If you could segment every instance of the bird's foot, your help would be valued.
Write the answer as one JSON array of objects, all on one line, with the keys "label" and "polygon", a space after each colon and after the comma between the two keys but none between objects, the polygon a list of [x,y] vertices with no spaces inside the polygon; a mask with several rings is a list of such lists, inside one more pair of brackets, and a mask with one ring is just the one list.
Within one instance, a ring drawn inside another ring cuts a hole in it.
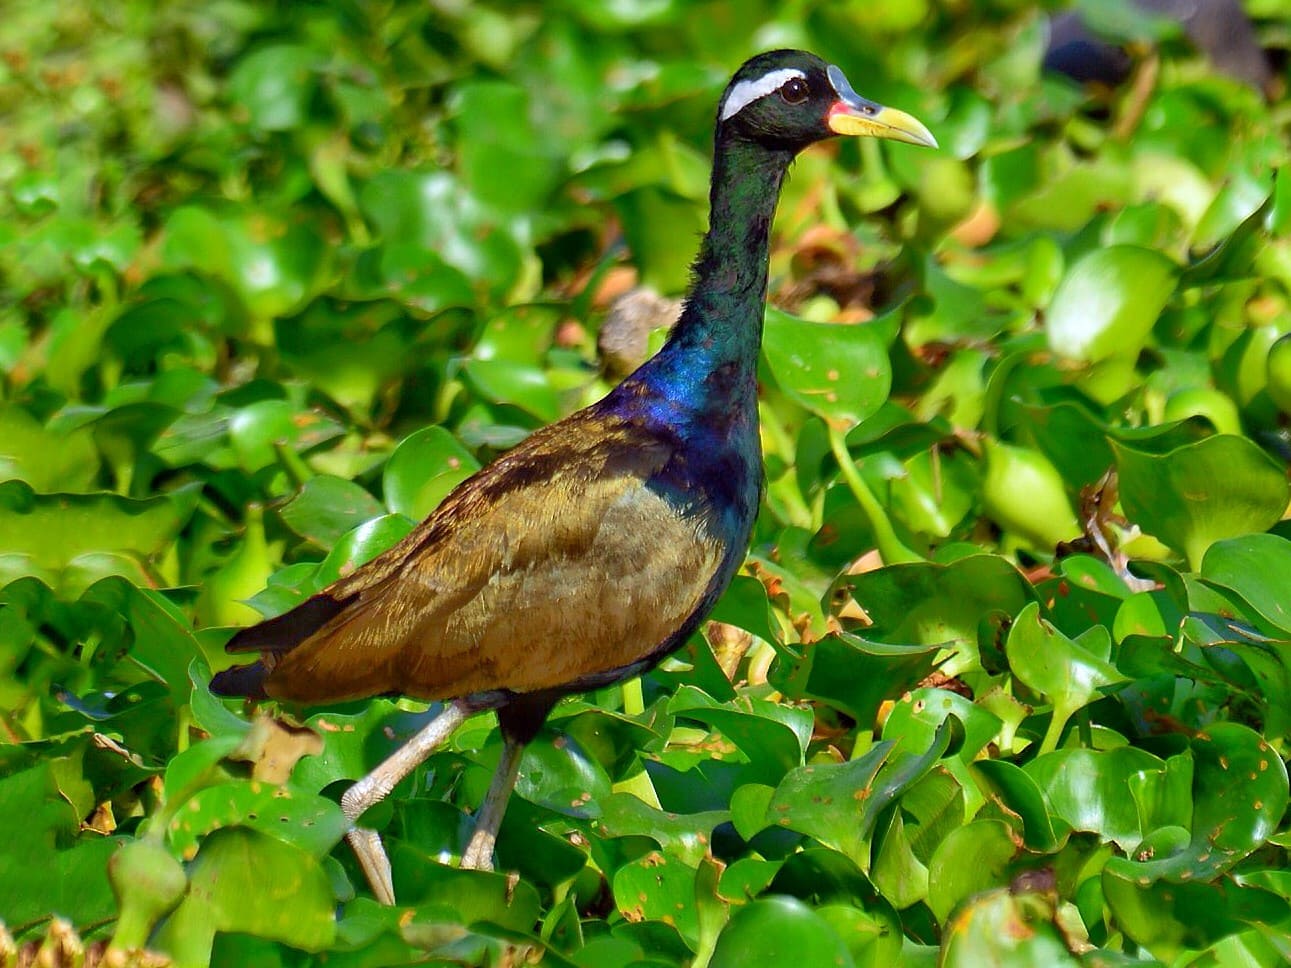
[{"label": "bird's foot", "polygon": [[353,827],[346,833],[346,838],[352,847],[377,900],[384,905],[393,906],[395,902],[391,866],[378,832],[369,828]]}]

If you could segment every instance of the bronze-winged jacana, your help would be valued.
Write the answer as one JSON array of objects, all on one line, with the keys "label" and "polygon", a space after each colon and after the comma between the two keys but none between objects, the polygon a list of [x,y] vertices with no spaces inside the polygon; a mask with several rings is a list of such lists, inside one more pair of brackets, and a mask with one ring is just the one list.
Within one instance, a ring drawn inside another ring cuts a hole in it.
[{"label": "bronze-winged jacana", "polygon": [[503,754],[461,865],[489,868],[498,827],[516,779],[522,751],[560,697],[639,675],[685,642],[727,587],[747,549],[762,490],[756,375],[767,286],[769,233],[783,178],[799,150],[834,135],[870,136],[935,147],[933,136],[913,117],[859,97],[839,68],[803,51],[781,50],[754,56],[735,73],[718,104],[710,198],[710,227],[702,242],[683,311],[664,347],[598,402],[540,430],[460,485],[400,543],[290,611],[234,635],[229,652],[260,652],[260,661],[220,672],[211,683],[214,692],[316,704],[394,693],[449,703],[440,715],[345,794],[341,805],[354,826],[347,836],[379,901],[394,903],[390,864],[376,832],[356,822],[475,711],[496,709],[504,741]]}]

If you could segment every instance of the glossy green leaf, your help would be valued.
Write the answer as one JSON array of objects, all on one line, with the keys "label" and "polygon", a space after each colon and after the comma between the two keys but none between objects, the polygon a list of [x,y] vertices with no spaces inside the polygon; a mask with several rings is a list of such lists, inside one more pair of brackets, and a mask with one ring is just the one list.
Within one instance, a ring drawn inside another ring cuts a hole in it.
[{"label": "glossy green leaf", "polygon": [[154,942],[160,950],[169,952],[179,964],[205,964],[216,932],[226,931],[250,933],[272,938],[308,951],[329,947],[335,932],[332,892],[325,873],[310,855],[284,842],[246,828],[234,827],[210,833],[189,869],[189,893],[161,926]]},{"label": "glossy green leaf", "polygon": [[960,909],[947,927],[941,964],[950,968],[969,968],[980,965],[1021,966],[1037,965],[1074,967],[1086,963],[1076,958],[1068,947],[1065,933],[1050,898],[1038,892],[1017,893],[1011,890],[995,890],[978,896]]},{"label": "glossy green leaf", "polygon": [[1175,265],[1156,251],[1131,246],[1119,245],[1096,250],[1072,265],[1055,294],[1048,313],[1046,328],[1050,349],[1061,356],[1093,363],[1115,355],[1132,355],[1139,350],[1174,288],[1177,274]]},{"label": "glossy green leaf", "polygon": [[914,685],[932,670],[941,644],[913,645],[892,645],[869,641],[857,635],[843,632],[827,636],[802,651],[802,655],[783,654],[772,675],[778,687],[788,695],[824,701],[862,723],[872,722],[882,703]]},{"label": "glossy green leaf", "polygon": [[1001,886],[1007,882],[1007,871],[1020,848],[1007,824],[996,820],[983,820],[970,823],[956,829],[939,845],[928,866],[928,906],[944,925],[958,904],[977,893]]},{"label": "glossy green leaf", "polygon": [[284,522],[298,534],[323,548],[330,548],[347,532],[382,514],[381,505],[362,487],[350,481],[328,475],[319,475],[306,481],[299,492],[279,512]]},{"label": "glossy green leaf", "polygon": [[1053,815],[1071,829],[1091,832],[1128,850],[1136,846],[1147,832],[1141,828],[1140,812],[1133,796],[1126,794],[1134,778],[1142,773],[1160,771],[1164,765],[1160,759],[1140,749],[1128,746],[1110,750],[1062,749],[1039,756],[1024,768],[1043,793]]},{"label": "glossy green leaf", "polygon": [[38,496],[26,483],[15,480],[0,484],[0,584],[28,574],[75,593],[108,574],[122,574],[142,583],[149,581],[149,563],[169,546],[192,513],[198,493],[190,486],[166,495],[134,500],[110,494]]},{"label": "glossy green leaf", "polygon": [[24,409],[14,406],[0,407],[0,481],[22,480],[38,493],[88,491],[97,473],[99,462],[90,433],[83,429],[67,434],[51,433]]},{"label": "glossy green leaf", "polygon": [[1265,530],[1280,519],[1289,499],[1286,476],[1250,440],[1221,434],[1158,456],[1121,445],[1115,445],[1122,503],[1129,518],[1143,529],[1185,555],[1192,569],[1199,569],[1207,549],[1216,541]]},{"label": "glossy green leaf", "polygon": [[847,945],[835,932],[827,920],[796,899],[785,897],[769,897],[752,902],[735,913],[720,936],[709,964],[711,968],[731,968],[757,963],[783,963],[789,961],[807,968],[849,968],[855,964]]},{"label": "glossy green leaf", "polygon": [[1285,632],[1291,632],[1291,606],[1286,599],[1282,577],[1291,572],[1291,542],[1280,536],[1269,534],[1251,534],[1215,542],[1206,550],[1200,570],[1203,577],[1235,592],[1264,620]]},{"label": "glossy green leaf", "polygon": [[773,309],[767,309],[763,339],[764,353],[778,384],[796,403],[846,431],[875,412],[887,397],[892,379],[882,328],[875,325],[834,325],[805,322]]},{"label": "glossy green leaf", "polygon": [[383,488],[387,508],[416,520],[426,517],[450,491],[479,468],[479,462],[443,427],[428,427],[405,438],[390,457],[383,473]]},{"label": "glossy green leaf", "polygon": [[1032,602],[1018,614],[1010,630],[1005,649],[1011,669],[1018,680],[1037,693],[1044,695],[1052,704],[1052,720],[1040,747],[1041,753],[1056,749],[1066,724],[1072,715],[1101,696],[1110,687],[1126,680],[1110,661],[1111,639],[1105,628],[1095,625],[1077,639],[1070,639],[1040,616],[1039,605]]},{"label": "glossy green leaf", "polygon": [[315,584],[321,587],[352,571],[394,545],[411,531],[414,526],[404,515],[388,514],[370,520],[348,532],[338,541],[327,557],[319,566]]},{"label": "glossy green leaf", "polygon": [[243,59],[236,67],[229,81],[229,94],[233,101],[244,109],[251,124],[264,130],[281,130],[300,126],[306,118],[314,86],[313,70],[320,64],[318,54],[305,46],[278,45],[260,49]]}]

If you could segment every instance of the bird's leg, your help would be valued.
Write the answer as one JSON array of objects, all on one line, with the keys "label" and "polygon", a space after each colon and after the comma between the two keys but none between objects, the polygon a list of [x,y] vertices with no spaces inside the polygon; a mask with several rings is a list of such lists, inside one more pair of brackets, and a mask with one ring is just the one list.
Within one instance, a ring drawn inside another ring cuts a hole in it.
[{"label": "bird's leg", "polygon": [[525,742],[511,736],[504,731],[504,745],[500,761],[485,799],[476,815],[476,828],[461,859],[460,867],[464,869],[492,870],[494,848],[499,827],[504,815],[509,798],[516,782]]},{"label": "bird's leg", "polygon": [[470,708],[459,702],[446,707],[439,715],[372,771],[346,790],[341,799],[342,811],[352,826],[345,836],[353,849],[378,901],[386,906],[395,904],[390,864],[377,831],[356,825],[362,814],[386,797],[397,784],[437,749],[470,714]]}]

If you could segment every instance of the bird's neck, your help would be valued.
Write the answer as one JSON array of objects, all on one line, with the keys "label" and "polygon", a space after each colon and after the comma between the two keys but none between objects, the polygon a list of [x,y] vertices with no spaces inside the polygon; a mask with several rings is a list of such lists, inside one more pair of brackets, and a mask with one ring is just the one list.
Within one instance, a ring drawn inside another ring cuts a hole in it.
[{"label": "bird's neck", "polygon": [[668,344],[698,351],[716,367],[730,362],[754,366],[760,345],[767,284],[770,231],[783,180],[793,153],[769,150],[743,141],[719,142],[715,155],[710,194],[710,227],[703,240],[694,269],[694,283]]},{"label": "bird's neck", "polygon": [[757,453],[757,405],[756,374],[766,297],[770,229],[784,175],[793,156],[790,152],[774,152],[742,142],[725,143],[719,138],[712,179],[710,225],[694,267],[694,282],[678,321],[661,351],[631,375],[604,401],[607,407],[672,429],[686,437],[697,434],[711,444],[714,436],[727,440],[741,439],[748,454]]}]

